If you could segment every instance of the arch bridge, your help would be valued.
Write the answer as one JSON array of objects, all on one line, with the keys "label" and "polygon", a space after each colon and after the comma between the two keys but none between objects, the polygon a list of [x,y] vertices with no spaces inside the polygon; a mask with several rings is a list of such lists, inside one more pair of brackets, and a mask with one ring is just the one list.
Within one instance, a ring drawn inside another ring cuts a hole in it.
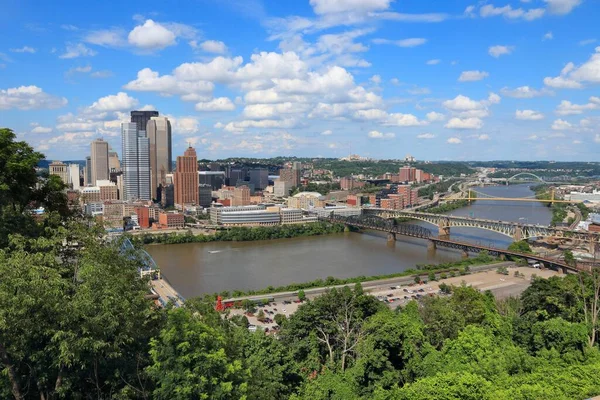
[{"label": "arch bridge", "polygon": [[160,269],[150,254],[146,250],[142,249],[136,249],[133,245],[129,238],[124,238],[121,242],[120,247],[120,251],[131,259],[136,259],[141,265],[138,269],[141,276],[148,275],[152,275],[157,273],[160,278]]}]

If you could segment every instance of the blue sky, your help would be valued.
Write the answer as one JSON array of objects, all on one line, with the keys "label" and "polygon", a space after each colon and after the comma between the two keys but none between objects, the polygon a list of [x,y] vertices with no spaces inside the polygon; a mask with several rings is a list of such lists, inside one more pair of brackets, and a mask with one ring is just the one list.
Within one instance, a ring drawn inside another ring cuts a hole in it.
[{"label": "blue sky", "polygon": [[0,125],[11,128],[51,159],[84,159],[94,138],[103,137],[120,153],[120,124],[132,109],[155,109],[172,119],[174,156],[181,154],[189,142],[195,146],[201,158],[290,155],[339,157],[354,153],[375,158],[400,158],[408,153],[425,160],[555,159],[597,161],[600,148],[600,0],[425,1],[417,0],[190,0],[106,2],[3,0],[0,21],[4,33],[0,42]]}]

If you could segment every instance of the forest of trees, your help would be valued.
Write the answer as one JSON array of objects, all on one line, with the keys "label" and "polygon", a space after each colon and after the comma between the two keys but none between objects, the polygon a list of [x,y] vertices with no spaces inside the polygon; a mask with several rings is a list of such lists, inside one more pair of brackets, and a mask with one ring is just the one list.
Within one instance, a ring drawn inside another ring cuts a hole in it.
[{"label": "forest of trees", "polygon": [[[424,298],[394,311],[357,287],[333,290],[300,306],[290,318],[278,318],[282,328],[276,336],[248,332],[246,317],[225,318],[214,310],[214,296],[187,300],[182,308],[160,308],[147,298],[148,282],[137,273],[140,262],[134,254],[122,254],[118,242],[105,242],[102,227],[69,212],[62,206],[61,187],[44,178],[37,190],[34,166],[43,157],[6,130],[0,130],[0,241],[0,394],[0,399],[237,399],[383,400],[422,399],[582,399],[600,394],[600,356],[597,339],[600,278],[597,272],[550,279],[535,278],[521,297],[501,300],[466,286],[448,288],[452,295]],[[28,214],[29,208],[47,205],[47,216],[39,222]]]}]

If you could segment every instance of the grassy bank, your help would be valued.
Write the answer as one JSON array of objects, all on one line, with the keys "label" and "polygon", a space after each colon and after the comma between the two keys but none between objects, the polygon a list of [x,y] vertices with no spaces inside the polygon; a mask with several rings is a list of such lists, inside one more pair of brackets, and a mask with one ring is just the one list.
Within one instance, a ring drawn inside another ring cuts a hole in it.
[{"label": "grassy bank", "polygon": [[[552,213],[552,219],[550,225],[555,226],[560,224],[564,221],[567,216],[569,204],[565,203],[544,203],[551,209]],[[531,187],[534,192],[537,199],[544,200],[548,200],[551,198],[551,194],[549,193],[550,187],[546,185],[539,185]],[[582,220],[587,219],[590,211],[583,203],[577,203],[573,205],[578,208],[582,215]],[[567,222],[571,223],[572,221]]]},{"label": "grassy bank", "polygon": [[[398,273],[382,275],[362,276],[347,278],[340,278],[330,277],[302,283],[290,283],[292,284],[277,287],[269,286],[264,289],[243,291],[239,290],[231,291],[224,291],[218,294],[224,298],[236,297],[268,295],[283,292],[291,292],[299,290],[328,287],[339,285],[361,283],[386,279],[413,276],[425,279],[431,273],[444,273],[450,276],[465,275],[469,273],[469,267],[474,266],[492,264],[502,262],[498,259],[490,256],[487,253],[483,252],[474,257],[458,261],[438,264],[429,264],[417,265],[415,269],[409,269]],[[214,294],[215,299],[217,294]]]},{"label": "grassy bank", "polygon": [[461,208],[469,206],[470,202],[467,200],[458,200],[450,202],[437,206],[422,210],[429,213],[440,214],[452,211]]},{"label": "grassy bank", "polygon": [[171,244],[194,243],[201,243],[223,241],[246,241],[269,240],[323,235],[343,232],[345,227],[343,224],[334,224],[327,222],[316,222],[312,223],[295,225],[283,225],[268,227],[236,227],[217,232],[213,235],[195,235],[188,231],[183,234],[172,233],[152,234],[143,234],[130,237],[131,242],[136,246],[140,246],[148,244]]}]

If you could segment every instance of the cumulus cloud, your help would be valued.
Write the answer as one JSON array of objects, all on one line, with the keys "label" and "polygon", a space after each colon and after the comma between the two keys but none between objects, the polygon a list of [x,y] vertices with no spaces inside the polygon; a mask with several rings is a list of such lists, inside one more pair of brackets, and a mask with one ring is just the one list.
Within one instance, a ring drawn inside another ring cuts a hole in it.
[{"label": "cumulus cloud", "polygon": [[436,65],[440,63],[442,61],[439,59],[431,59],[426,62],[427,65]]},{"label": "cumulus cloud", "polygon": [[199,43],[195,40],[190,41],[190,46],[193,48],[197,48],[209,53],[219,54],[223,54],[227,52],[227,47],[224,42],[215,40],[208,40],[201,42],[203,43]]},{"label": "cumulus cloud", "polygon": [[595,48],[595,52],[586,62],[579,66],[575,66],[575,63],[570,62],[562,69],[559,76],[555,77],[547,77],[543,80],[545,85],[556,88],[563,88],[578,89],[583,88],[585,84],[595,84],[600,83],[600,46]]},{"label": "cumulus cloud", "polygon": [[458,80],[461,82],[478,81],[483,79],[489,76],[489,73],[484,71],[474,70],[470,70],[472,71],[463,71],[460,76]]},{"label": "cumulus cloud", "polygon": [[444,114],[432,111],[432,112],[427,113],[426,116],[427,120],[431,121],[432,122],[437,122],[445,120],[445,116]]},{"label": "cumulus cloud", "polygon": [[553,33],[550,31],[545,34],[544,35],[542,39],[543,40],[552,40],[553,38]]},{"label": "cumulus cloud", "polygon": [[458,144],[462,143],[461,139],[457,137],[452,137],[448,139],[447,138],[447,143],[452,144]]},{"label": "cumulus cloud", "polygon": [[115,95],[111,95],[100,98],[91,105],[88,109],[91,112],[103,112],[126,111],[130,110],[136,107],[140,102],[136,99],[130,96],[124,92],[120,92]]},{"label": "cumulus cloud", "polygon": [[475,117],[467,118],[458,118],[456,117],[451,119],[446,123],[445,127],[451,129],[481,129],[483,126],[483,121],[479,118]]},{"label": "cumulus cloud", "polygon": [[231,111],[235,110],[235,105],[229,98],[225,97],[218,97],[220,98],[215,98],[207,102],[198,102],[195,106],[196,111],[206,111],[210,112],[219,111]]},{"label": "cumulus cloud", "polygon": [[573,125],[567,121],[560,119],[558,119],[554,121],[551,127],[554,130],[568,130],[573,128]]},{"label": "cumulus cloud", "polygon": [[487,134],[482,134],[478,135],[476,135],[474,136],[478,139],[477,140],[485,141],[486,140],[490,140],[490,136]]},{"label": "cumulus cloud", "polygon": [[540,120],[544,118],[544,116],[542,113],[532,110],[516,110],[515,117],[520,120]]},{"label": "cumulus cloud", "polygon": [[37,126],[31,130],[31,133],[42,134],[44,134],[52,132],[52,128],[49,127]]},{"label": "cumulus cloud", "polygon": [[380,84],[382,80],[380,75],[373,75],[369,80],[375,84]]},{"label": "cumulus cloud", "polygon": [[321,135],[326,136],[332,135],[333,132],[330,130],[326,130],[322,132],[321,131]]},{"label": "cumulus cloud", "polygon": [[159,50],[176,44],[176,35],[164,26],[150,19],[148,19],[141,25],[136,26],[128,35],[128,42],[132,45],[144,50]]},{"label": "cumulus cloud", "polygon": [[562,15],[568,14],[575,8],[581,4],[582,0],[543,0],[547,5],[548,11],[553,14]]},{"label": "cumulus cloud", "polygon": [[393,133],[384,133],[374,130],[369,132],[368,133],[368,137],[374,139],[391,139],[395,138],[395,134]]},{"label": "cumulus cloud", "polygon": [[42,88],[32,85],[28,86],[23,86],[5,89],[0,89],[0,110],[15,109],[25,110],[38,109],[55,109],[65,106],[68,102],[66,98],[54,96],[44,92]]},{"label": "cumulus cloud", "polygon": [[436,136],[434,134],[430,133],[420,133],[422,134],[418,134],[417,137],[419,139],[426,139],[426,140],[435,138]]},{"label": "cumulus cloud", "polygon": [[540,90],[535,89],[529,86],[523,86],[512,89],[506,87],[502,88],[500,91],[502,94],[508,97],[519,98],[530,98],[539,97],[547,95],[553,95],[554,93],[550,90],[543,88]]},{"label": "cumulus cloud", "polygon": [[66,51],[58,57],[64,59],[70,59],[79,57],[92,56],[96,56],[97,52],[87,47],[82,43],[78,43],[74,44],[69,42],[66,47]]},{"label": "cumulus cloud", "polygon": [[97,30],[91,31],[85,35],[83,40],[88,43],[100,46],[107,47],[119,47],[127,45],[126,32],[118,27],[113,29],[109,29]]},{"label": "cumulus cloud", "polygon": [[570,115],[581,114],[586,111],[600,109],[600,97],[593,96],[589,98],[589,103],[580,105],[571,103],[570,101],[565,100],[561,101],[561,102],[555,111],[555,113],[562,116],[566,115]]},{"label": "cumulus cloud", "polygon": [[399,47],[406,47],[404,48],[416,47],[425,44],[428,40],[424,38],[412,38],[397,40],[384,39],[380,38],[376,38],[371,41],[375,44],[388,44],[395,45]]},{"label": "cumulus cloud", "polygon": [[507,55],[512,53],[514,50],[514,46],[497,45],[489,47],[488,52],[492,57],[498,58],[503,55]]}]

